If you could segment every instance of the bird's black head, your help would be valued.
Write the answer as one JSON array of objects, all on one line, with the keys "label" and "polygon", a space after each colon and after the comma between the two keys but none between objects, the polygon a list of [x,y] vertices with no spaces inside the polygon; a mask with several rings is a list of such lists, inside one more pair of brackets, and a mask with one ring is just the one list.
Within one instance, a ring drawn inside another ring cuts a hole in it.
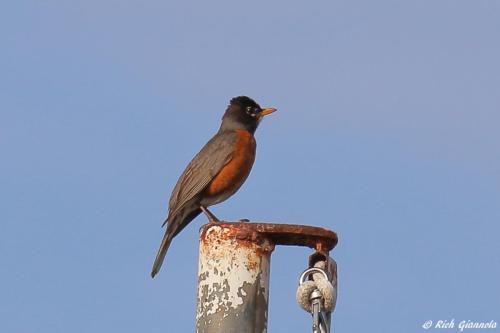
[{"label": "bird's black head", "polygon": [[238,96],[240,97],[235,97],[230,100],[230,104],[226,110],[222,120],[221,130],[230,130],[243,129],[248,131],[254,133],[260,122],[264,116],[277,110],[273,108],[262,108],[252,99],[246,96]]}]

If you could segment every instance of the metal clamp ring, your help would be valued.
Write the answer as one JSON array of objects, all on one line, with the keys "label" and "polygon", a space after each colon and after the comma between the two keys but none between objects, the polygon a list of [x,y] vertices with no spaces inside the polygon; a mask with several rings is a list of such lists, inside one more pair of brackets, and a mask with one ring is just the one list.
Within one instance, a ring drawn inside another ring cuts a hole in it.
[{"label": "metal clamp ring", "polygon": [[300,277],[299,280],[299,285],[302,285],[311,274],[316,273],[321,273],[324,277],[327,281],[328,280],[328,276],[326,272],[323,269],[315,267],[311,267],[303,272]]}]

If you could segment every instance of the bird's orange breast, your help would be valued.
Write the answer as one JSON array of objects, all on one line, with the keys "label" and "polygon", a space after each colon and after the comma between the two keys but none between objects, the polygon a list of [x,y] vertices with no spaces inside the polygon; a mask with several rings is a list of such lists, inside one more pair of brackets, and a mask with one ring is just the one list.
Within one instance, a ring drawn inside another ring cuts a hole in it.
[{"label": "bird's orange breast", "polygon": [[223,167],[207,186],[204,192],[205,195],[209,197],[220,198],[222,202],[224,200],[238,190],[249,175],[255,159],[256,144],[255,139],[252,134],[244,130],[237,130],[237,139],[235,143],[234,150],[231,160]]}]

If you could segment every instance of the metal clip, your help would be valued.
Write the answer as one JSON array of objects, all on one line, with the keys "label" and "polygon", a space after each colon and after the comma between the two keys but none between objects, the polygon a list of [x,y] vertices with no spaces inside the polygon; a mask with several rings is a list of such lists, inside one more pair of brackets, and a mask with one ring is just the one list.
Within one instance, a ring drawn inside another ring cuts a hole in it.
[{"label": "metal clip", "polygon": [[[329,327],[328,322],[326,318],[325,313],[322,308],[322,300],[323,296],[317,288],[311,294],[309,298],[311,305],[311,314],[313,318],[312,329],[312,333],[329,333]],[[328,276],[326,272],[322,269],[316,267],[312,267],[304,271],[301,275],[299,279],[299,284],[302,285],[312,274],[317,273],[321,273],[327,281],[328,280]]]},{"label": "metal clip", "polygon": [[299,284],[303,284],[310,275],[314,273],[320,273],[324,276],[326,280],[328,280],[328,276],[326,272],[323,269],[315,267],[311,267],[303,272],[300,277],[299,280]]}]

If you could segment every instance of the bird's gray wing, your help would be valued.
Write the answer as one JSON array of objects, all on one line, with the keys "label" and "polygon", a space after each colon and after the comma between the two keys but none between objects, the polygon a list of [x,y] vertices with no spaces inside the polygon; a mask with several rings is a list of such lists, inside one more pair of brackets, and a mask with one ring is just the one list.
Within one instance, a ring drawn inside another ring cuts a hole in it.
[{"label": "bird's gray wing", "polygon": [[182,209],[184,205],[202,191],[227,163],[231,160],[238,135],[234,132],[220,132],[213,137],[190,162],[177,182],[169,201],[169,213],[167,219],[163,225],[167,222],[170,216],[174,216]]}]

